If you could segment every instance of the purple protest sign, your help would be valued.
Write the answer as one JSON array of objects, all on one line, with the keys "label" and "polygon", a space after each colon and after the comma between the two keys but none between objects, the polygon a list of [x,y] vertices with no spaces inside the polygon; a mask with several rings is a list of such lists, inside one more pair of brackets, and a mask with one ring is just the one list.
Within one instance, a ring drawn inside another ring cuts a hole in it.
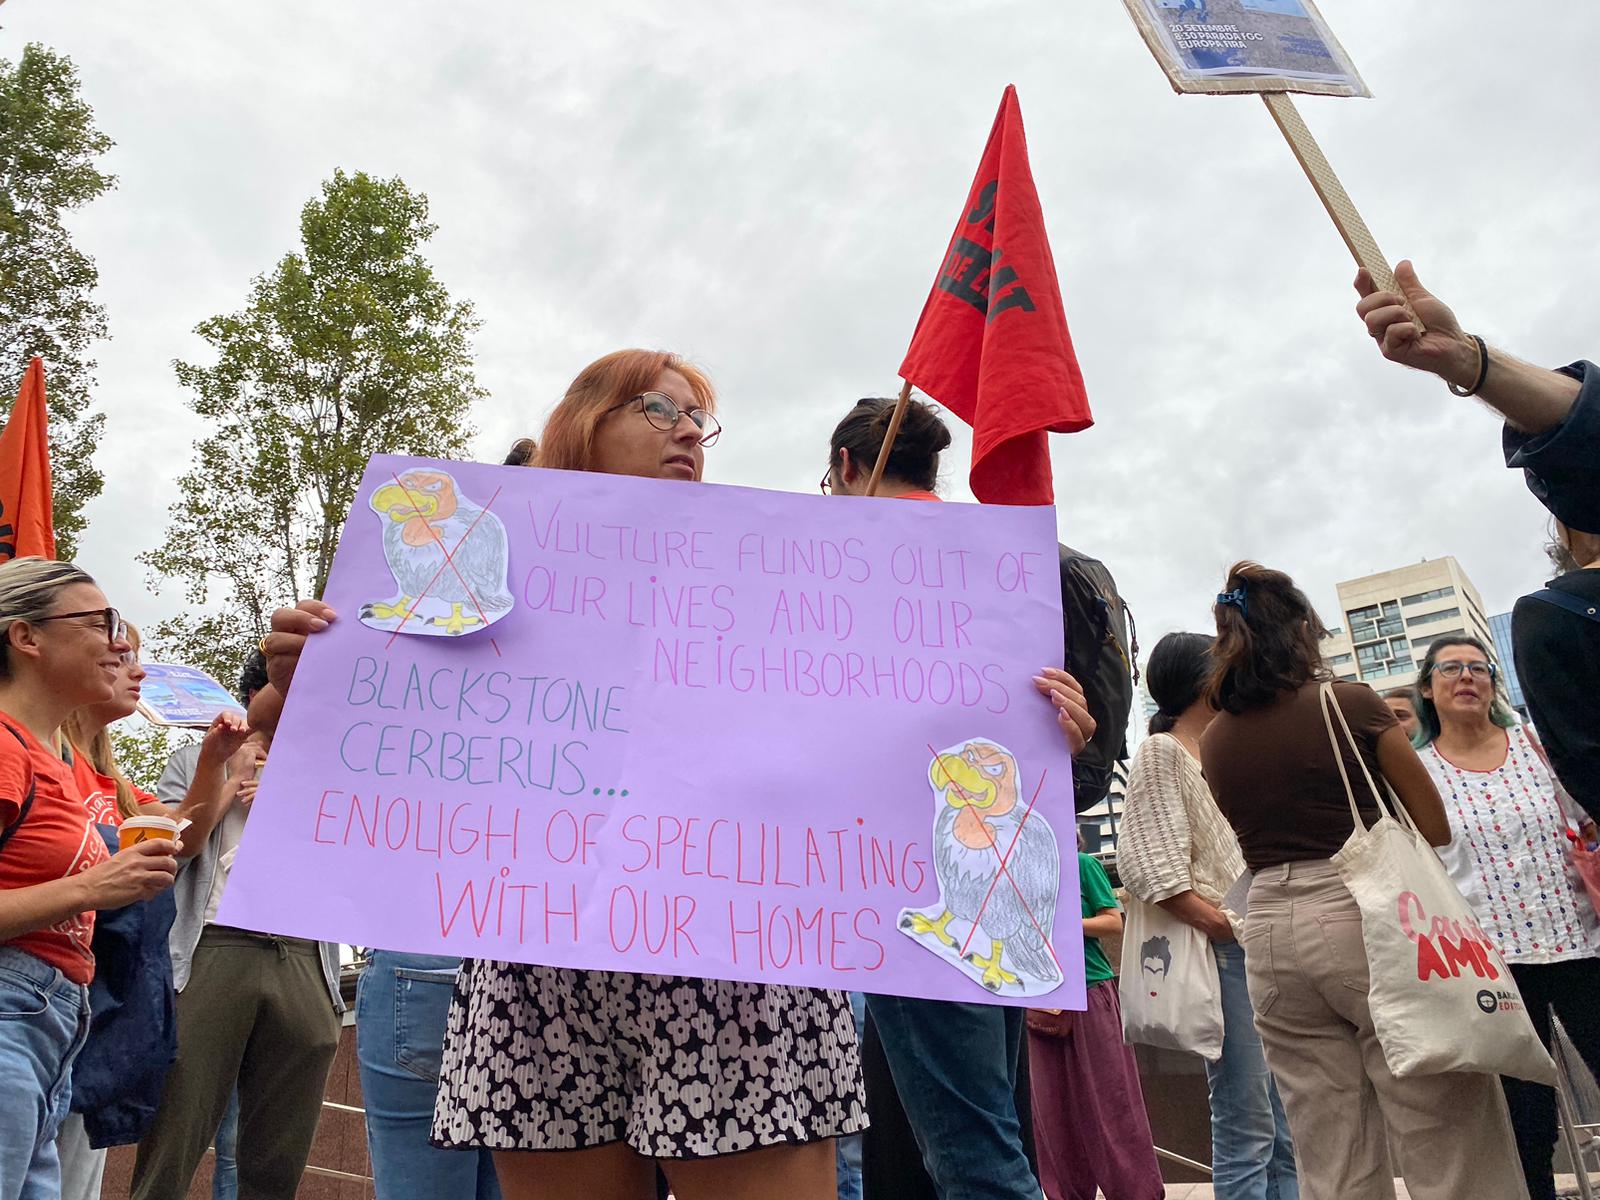
[{"label": "purple protest sign", "polygon": [[951,999],[1082,1008],[1084,985],[1070,761],[1054,712],[1031,678],[1061,660],[1062,630],[1053,510],[805,496],[744,488],[379,456],[369,463],[330,576],[326,599],[342,616],[311,642],[300,665],[219,915],[229,925],[351,944],[554,965],[775,982]]}]

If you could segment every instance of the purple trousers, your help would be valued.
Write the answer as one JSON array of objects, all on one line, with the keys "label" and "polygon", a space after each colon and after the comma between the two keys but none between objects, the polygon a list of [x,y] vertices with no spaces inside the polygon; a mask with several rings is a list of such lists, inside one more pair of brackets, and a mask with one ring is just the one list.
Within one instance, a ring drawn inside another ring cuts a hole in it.
[{"label": "purple trousers", "polygon": [[1109,1200],[1160,1200],[1165,1194],[1132,1051],[1123,1042],[1119,997],[1114,979],[1089,986],[1086,1012],[1078,1014],[1069,1037],[1028,1036],[1034,1121],[1040,1180],[1047,1200],[1095,1200],[1097,1189]]}]

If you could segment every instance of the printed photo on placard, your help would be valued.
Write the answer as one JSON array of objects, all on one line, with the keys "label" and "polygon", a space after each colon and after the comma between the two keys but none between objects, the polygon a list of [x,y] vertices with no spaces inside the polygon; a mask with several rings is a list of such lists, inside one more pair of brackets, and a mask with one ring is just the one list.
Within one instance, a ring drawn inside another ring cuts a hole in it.
[{"label": "printed photo on placard", "polygon": [[142,681],[138,711],[151,723],[164,726],[204,728],[221,712],[242,712],[243,707],[231,691],[202,671],[192,667],[171,664],[143,663],[146,678]]},{"label": "printed photo on placard", "polygon": [[1143,38],[1178,92],[1216,93],[1293,91],[1350,96],[1370,95],[1350,59],[1311,0],[1123,0]]}]

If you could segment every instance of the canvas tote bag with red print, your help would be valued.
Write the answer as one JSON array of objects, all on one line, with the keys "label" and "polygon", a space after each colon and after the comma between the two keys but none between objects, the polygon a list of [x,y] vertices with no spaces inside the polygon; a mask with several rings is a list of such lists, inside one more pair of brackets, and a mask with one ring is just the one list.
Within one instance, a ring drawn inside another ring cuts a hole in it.
[{"label": "canvas tote bag with red print", "polygon": [[1358,811],[1335,724],[1353,750],[1357,746],[1329,683],[1321,686],[1321,704],[1332,750],[1347,792],[1354,824],[1353,834],[1332,859],[1360,909],[1370,976],[1369,1002],[1377,1036],[1391,1072],[1398,1077],[1465,1071],[1507,1075],[1549,1085],[1555,1084],[1555,1064],[1538,1039],[1519,992],[1503,959],[1402,805],[1376,786],[1357,748],[1355,758],[1380,811],[1379,818],[1369,829]]}]

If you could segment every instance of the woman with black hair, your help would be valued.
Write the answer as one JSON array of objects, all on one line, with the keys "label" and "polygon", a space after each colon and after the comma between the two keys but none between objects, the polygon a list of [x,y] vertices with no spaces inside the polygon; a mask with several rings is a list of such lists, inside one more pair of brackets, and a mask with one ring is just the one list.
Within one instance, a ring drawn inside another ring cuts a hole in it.
[{"label": "woman with black hair", "polygon": [[[1332,682],[1333,698],[1346,717],[1355,745],[1340,743],[1341,772],[1324,720],[1320,689],[1333,678],[1321,657],[1322,622],[1289,576],[1248,561],[1232,567],[1213,611],[1218,633],[1206,698],[1220,711],[1199,741],[1205,775],[1253,873],[1242,937],[1249,991],[1268,1066],[1279,1085],[1297,1153],[1300,1193],[1304,1200],[1392,1200],[1391,1149],[1413,1200],[1501,1199],[1525,1196],[1501,1095],[1492,1076],[1463,1072],[1395,1077],[1389,1069],[1373,1023],[1361,911],[1331,859],[1355,832],[1344,777],[1383,776],[1430,845],[1449,842],[1449,823],[1432,782],[1390,710],[1363,684]],[[1355,797],[1364,824],[1379,816],[1375,797]]]},{"label": "woman with black hair", "polygon": [[[888,1099],[872,1077],[884,1059],[937,1196],[984,1196],[999,1200],[1037,1200],[1040,1191],[1030,1161],[1031,1123],[1025,1074],[1019,1087],[1024,1009],[877,995],[867,998],[871,1031],[866,1052],[871,1120],[866,1153],[867,1196],[908,1197],[923,1193],[905,1163],[883,1171],[882,1191],[874,1181],[890,1128],[904,1129],[899,1112],[883,1112]],[[875,495],[937,503],[938,456],[952,441],[947,427],[932,406],[912,399],[888,454]],[[861,399],[833,430],[822,492],[837,495],[865,495],[891,424],[895,400]],[[1081,750],[1095,729],[1080,685],[1064,670],[1046,667],[1035,680],[1035,687],[1055,705],[1058,722],[1073,754]]]},{"label": "woman with black hair", "polygon": [[1143,902],[1159,905],[1212,940],[1221,988],[1224,1034],[1221,1059],[1205,1063],[1211,1106],[1213,1183],[1219,1200],[1292,1200],[1299,1195],[1293,1147],[1281,1099],[1266,1064],[1246,988],[1244,952],[1235,939],[1240,918],[1224,906],[1224,898],[1245,870],[1238,842],[1212,796],[1200,766],[1200,738],[1217,714],[1206,696],[1214,637],[1196,633],[1172,633],[1158,641],[1147,663],[1144,683],[1159,707],[1131,766],[1116,862],[1124,885]]},{"label": "woman with black hair", "polygon": [[[1550,1047],[1552,1008],[1590,1068],[1600,1072],[1600,922],[1570,859],[1562,791],[1543,755],[1498,689],[1498,670],[1482,641],[1465,635],[1447,635],[1432,642],[1421,666],[1416,692],[1422,760],[1441,796],[1455,838],[1440,853],[1448,872],[1508,964],[1540,1039]],[[1533,1200],[1554,1200],[1553,1157],[1557,1135],[1556,1095],[1549,1086],[1509,1077],[1503,1080],[1523,1169]]]}]

